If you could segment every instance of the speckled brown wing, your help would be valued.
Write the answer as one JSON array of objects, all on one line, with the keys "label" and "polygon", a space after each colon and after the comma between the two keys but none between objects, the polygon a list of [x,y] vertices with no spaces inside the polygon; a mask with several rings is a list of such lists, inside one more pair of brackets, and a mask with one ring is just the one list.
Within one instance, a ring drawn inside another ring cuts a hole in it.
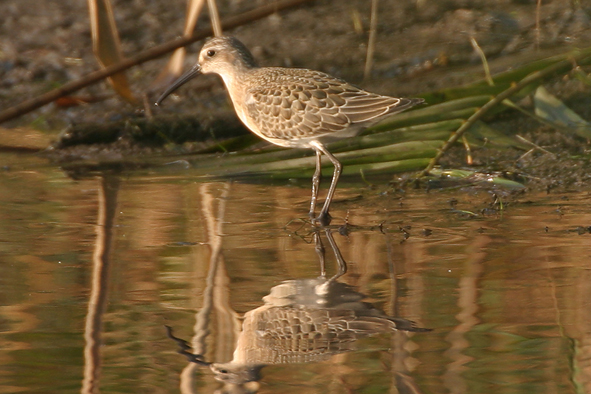
[{"label": "speckled brown wing", "polygon": [[354,311],[345,309],[321,309],[297,307],[275,307],[264,309],[256,315],[251,315],[253,332],[249,348],[244,349],[245,358],[252,362],[268,364],[289,363],[315,362],[327,359],[332,355],[354,350],[355,346],[355,341],[375,334],[395,331],[395,325],[386,319],[371,317],[357,317]]},{"label": "speckled brown wing", "polygon": [[248,90],[247,106],[248,114],[257,125],[260,133],[267,138],[287,140],[301,140],[309,138],[316,138],[333,134],[347,136],[370,124],[384,115],[401,111],[418,103],[410,99],[400,99],[369,93],[342,80],[323,73],[304,69],[265,68],[252,77],[258,78],[256,86]]}]

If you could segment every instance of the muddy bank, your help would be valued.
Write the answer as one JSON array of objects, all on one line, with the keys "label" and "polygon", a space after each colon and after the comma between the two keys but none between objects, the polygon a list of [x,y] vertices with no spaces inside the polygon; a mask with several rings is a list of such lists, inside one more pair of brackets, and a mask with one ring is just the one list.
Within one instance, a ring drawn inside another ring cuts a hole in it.
[{"label": "muddy bank", "polygon": [[[574,46],[584,47],[591,44],[591,0],[567,4],[560,0],[544,1],[538,11],[535,1],[466,1],[426,2],[380,0],[376,48],[373,70],[369,78],[363,80],[371,2],[359,0],[346,2],[316,1],[304,6],[281,12],[228,32],[244,41],[261,64],[314,68],[339,76],[381,94],[411,96],[481,80],[484,74],[480,58],[469,41],[474,37],[487,57],[493,73],[513,68],[537,58],[564,52]],[[248,133],[237,121],[222,85],[217,77],[205,76],[182,90],[162,108],[152,108],[154,117],[148,120],[142,106],[134,107],[115,96],[106,82],[89,87],[78,93],[83,105],[51,105],[7,123],[5,127],[27,126],[48,133],[56,140],[49,154],[52,159],[60,161],[93,160],[115,160],[159,154],[183,155],[211,149],[212,140],[244,136]],[[64,0],[39,3],[28,0],[6,0],[0,4],[0,12],[7,17],[0,29],[0,104],[3,108],[96,70],[97,63],[92,53],[87,3]],[[490,121],[490,126],[511,134],[517,131],[534,143],[556,152],[554,156],[537,149],[523,156],[526,151],[486,149],[473,152],[476,164],[489,169],[502,168],[530,172],[532,182],[548,177],[542,184],[579,184],[586,181],[586,141],[560,134],[514,111]],[[114,1],[113,6],[125,53],[133,54],[179,36],[184,18],[185,0],[172,2]],[[588,89],[584,82],[568,78],[551,83],[550,89],[586,119],[590,117]],[[168,59],[164,58],[130,69],[127,74],[135,94],[140,95],[146,91]],[[222,15],[234,15],[265,2],[222,1],[218,3]],[[450,153],[442,164],[457,167],[464,164],[462,148]],[[187,65],[193,63],[201,42],[189,47]],[[560,173],[564,167],[576,169],[568,182]],[[207,24],[208,17],[204,13],[197,27]]]},{"label": "muddy bank", "polygon": [[[282,12],[227,32],[238,37],[251,49],[261,65],[290,66],[318,69],[344,78],[379,93],[393,95],[414,95],[480,79],[483,75],[479,57],[471,46],[469,38],[474,37],[489,58],[493,72],[501,71],[536,57],[563,51],[572,46],[585,46],[591,44],[590,1],[573,2],[566,6],[563,0],[544,1],[540,10],[540,31],[536,30],[536,1],[434,1],[380,0],[377,38],[373,72],[368,80],[363,81],[363,69],[366,55],[371,2],[363,0],[337,2],[321,0]],[[0,106],[4,108],[65,82],[78,78],[98,68],[92,50],[87,4],[72,0],[49,0],[41,3],[31,0],[5,0],[0,5],[4,20],[0,30]],[[171,1],[114,1],[113,6],[125,53],[131,55],[176,37],[181,33],[185,10],[185,0]],[[64,108],[49,106],[7,124],[11,126],[33,123],[37,129],[56,130],[73,123],[112,121],[129,117],[139,110],[115,97],[106,82],[81,90],[80,95],[101,99],[90,104]],[[168,114],[205,112],[214,107],[231,111],[220,83],[212,76],[214,87],[208,92],[196,94],[189,88],[179,92],[181,99],[162,110]],[[134,92],[139,95],[146,91],[167,60],[163,59],[146,63],[127,72]],[[221,15],[234,15],[265,2],[218,1]],[[193,63],[201,42],[190,46],[187,64]],[[200,17],[198,27],[206,26],[208,18],[206,14]]]}]

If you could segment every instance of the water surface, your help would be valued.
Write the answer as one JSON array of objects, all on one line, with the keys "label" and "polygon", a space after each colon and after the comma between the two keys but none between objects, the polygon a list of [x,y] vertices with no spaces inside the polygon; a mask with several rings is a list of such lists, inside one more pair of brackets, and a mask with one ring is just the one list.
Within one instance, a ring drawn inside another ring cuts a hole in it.
[{"label": "water surface", "polygon": [[[224,388],[210,368],[191,363],[177,352],[178,344],[166,336],[165,324],[193,346],[189,351],[203,355],[206,362],[238,364],[234,351],[245,317],[269,307],[267,294],[320,277],[321,269],[311,226],[304,222],[309,200],[308,185],[213,181],[193,176],[190,169],[100,175],[73,179],[58,168],[5,155],[9,166],[0,173],[0,393],[151,392],[212,392]],[[504,205],[494,204],[491,191],[471,189],[402,193],[376,182],[376,186],[339,187],[333,211],[332,233],[349,271],[337,280],[353,294],[365,294],[365,301],[346,299],[359,310],[371,306],[373,313],[411,320],[434,331],[413,333],[384,331],[355,338],[322,357],[317,349],[295,350],[282,343],[284,363],[265,365],[239,364],[260,372],[260,382],[229,382],[225,386],[266,393],[420,392],[429,393],[591,393],[591,238],[589,192],[499,194]],[[324,231],[319,233],[326,251],[326,279],[338,272],[337,260]]]}]

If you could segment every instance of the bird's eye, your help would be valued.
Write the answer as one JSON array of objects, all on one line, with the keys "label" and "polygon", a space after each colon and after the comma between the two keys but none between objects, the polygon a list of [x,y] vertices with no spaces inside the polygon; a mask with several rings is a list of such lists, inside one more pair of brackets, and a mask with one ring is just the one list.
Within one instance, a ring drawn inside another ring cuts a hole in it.
[{"label": "bird's eye", "polygon": [[208,57],[212,57],[215,56],[216,52],[215,50],[208,50],[206,54],[207,54]]}]

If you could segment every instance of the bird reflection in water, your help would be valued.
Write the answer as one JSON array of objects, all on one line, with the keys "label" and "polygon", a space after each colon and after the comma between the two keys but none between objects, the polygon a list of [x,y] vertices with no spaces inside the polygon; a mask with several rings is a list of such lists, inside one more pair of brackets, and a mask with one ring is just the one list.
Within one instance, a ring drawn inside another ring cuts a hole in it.
[{"label": "bird reflection in water", "polygon": [[336,280],[346,273],[346,264],[329,228],[324,228],[324,232],[335,255],[339,268],[337,274],[330,278],[326,277],[324,260],[325,250],[318,232],[314,234],[315,243],[321,266],[321,277],[312,279],[300,279],[288,280],[272,288],[269,294],[263,298],[265,304],[244,314],[243,324],[231,362],[215,363],[207,362],[203,356],[191,353],[191,348],[187,342],[174,336],[171,329],[167,327],[169,337],[176,341],[180,347],[179,353],[185,355],[189,361],[208,367],[213,371],[217,380],[233,386],[261,380],[261,369],[268,365],[318,362],[326,360],[335,355],[356,350],[355,345],[358,340],[374,335],[400,330],[414,332],[424,332],[432,330],[418,327],[412,321],[400,318],[391,317],[364,300],[365,296],[346,283]]}]

